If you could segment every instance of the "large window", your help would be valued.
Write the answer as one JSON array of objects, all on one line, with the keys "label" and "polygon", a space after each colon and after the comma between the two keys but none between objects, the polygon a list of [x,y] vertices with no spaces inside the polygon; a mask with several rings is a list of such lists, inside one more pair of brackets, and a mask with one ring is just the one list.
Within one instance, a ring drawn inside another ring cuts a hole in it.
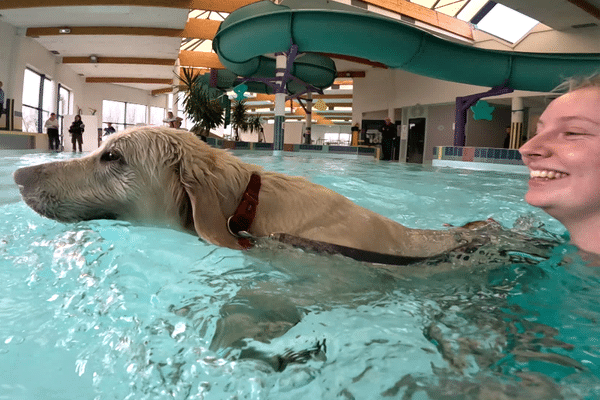
[{"label": "large window", "polygon": [[325,143],[335,145],[349,145],[349,144],[351,140],[351,134],[343,133],[325,133],[324,135],[324,139]]},{"label": "large window", "polygon": [[59,132],[64,132],[64,125],[63,127],[64,116],[72,114],[72,98],[71,91],[67,88],[59,84],[58,87],[57,110],[57,115],[59,122]]},{"label": "large window", "polygon": [[163,119],[164,120],[166,116],[165,110],[164,108],[156,107],[151,107],[150,109],[150,113],[149,124],[152,125],[156,126],[160,126],[164,125]]},{"label": "large window", "polygon": [[125,103],[126,107],[125,108],[126,121],[126,125],[134,125],[147,124],[147,106],[138,104],[130,103]]},{"label": "large window", "polygon": [[59,84],[58,88],[59,88],[57,112],[59,116],[62,116],[71,114],[72,104],[71,91],[67,88]]},{"label": "large window", "polygon": [[44,121],[48,118],[52,107],[53,95],[53,85],[51,80],[44,75],[36,72],[30,69],[25,69],[24,76],[22,103],[22,129],[26,132],[35,132],[42,133]]},{"label": "large window", "polygon": [[147,106],[139,104],[107,100],[103,100],[103,113],[102,118],[104,128],[109,121],[113,126],[117,131],[120,131],[133,126],[147,123]]}]

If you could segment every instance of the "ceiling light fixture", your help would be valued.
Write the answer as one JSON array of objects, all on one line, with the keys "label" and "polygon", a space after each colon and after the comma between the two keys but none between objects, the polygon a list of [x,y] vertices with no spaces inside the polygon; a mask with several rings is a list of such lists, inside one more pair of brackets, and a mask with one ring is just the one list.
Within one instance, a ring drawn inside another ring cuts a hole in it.
[{"label": "ceiling light fixture", "polygon": [[59,33],[62,34],[69,34],[71,31],[71,29],[69,28],[59,28]]}]

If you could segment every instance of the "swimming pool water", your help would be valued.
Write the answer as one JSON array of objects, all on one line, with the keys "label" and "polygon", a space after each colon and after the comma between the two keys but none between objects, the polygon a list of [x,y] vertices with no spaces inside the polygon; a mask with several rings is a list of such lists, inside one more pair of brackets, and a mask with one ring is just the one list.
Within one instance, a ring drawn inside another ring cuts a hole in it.
[{"label": "swimming pool water", "polygon": [[[0,151],[0,282],[0,399],[415,399],[600,399],[600,318],[598,269],[587,266],[570,246],[558,243],[548,258],[522,258],[488,268],[484,265],[432,275],[401,274],[338,257],[327,257],[269,246],[244,253],[201,243],[196,237],[168,229],[102,220],[67,225],[39,217],[22,202],[10,174],[20,166],[68,158],[73,155]],[[560,236],[565,231],[559,223],[521,200],[526,188],[526,176],[488,172],[457,170],[377,162],[370,159],[330,158],[299,154],[277,157],[262,153],[239,153],[245,161],[290,174],[304,176],[408,227],[439,229],[444,222],[456,225],[491,217],[515,231],[543,235],[537,226]],[[253,342],[249,345],[271,356],[314,348],[317,342],[327,341],[325,354],[277,373],[260,358],[238,359],[239,349],[209,349],[222,308],[236,301],[242,292],[258,294],[265,313],[302,314],[302,321],[268,344]]]}]

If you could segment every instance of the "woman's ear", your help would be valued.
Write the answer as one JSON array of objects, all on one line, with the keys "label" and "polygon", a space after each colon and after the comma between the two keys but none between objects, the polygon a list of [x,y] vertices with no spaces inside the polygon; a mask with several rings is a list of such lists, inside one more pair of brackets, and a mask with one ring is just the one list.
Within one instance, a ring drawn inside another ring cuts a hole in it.
[{"label": "woman's ear", "polygon": [[209,168],[209,165],[205,163],[197,163],[192,160],[181,159],[179,174],[181,183],[189,199],[191,205],[193,222],[195,230],[198,236],[210,243],[221,246],[237,249],[241,249],[236,237],[229,233],[227,226],[227,219],[222,211],[221,202],[216,185],[209,179],[212,175],[211,171],[203,170]]}]

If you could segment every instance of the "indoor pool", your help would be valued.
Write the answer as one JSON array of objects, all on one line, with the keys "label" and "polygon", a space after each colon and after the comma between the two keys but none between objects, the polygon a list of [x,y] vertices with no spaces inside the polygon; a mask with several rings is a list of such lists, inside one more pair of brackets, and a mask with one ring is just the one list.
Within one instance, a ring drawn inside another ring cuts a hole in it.
[{"label": "indoor pool", "polygon": [[[337,191],[361,205],[412,228],[443,229],[443,224],[459,225],[491,217],[503,225],[514,247],[480,254],[477,263],[450,257],[441,268],[433,264],[383,268],[336,256],[318,255],[268,243],[246,252],[212,246],[191,235],[172,230],[104,220],[65,225],[39,216],[23,203],[11,176],[17,167],[73,157],[69,154],[51,154],[2,150],[0,154],[0,282],[0,399],[22,400],[140,399],[445,399],[600,399],[600,269],[587,265],[567,242],[563,226],[521,199],[527,188],[526,175],[447,169],[379,162],[368,158],[329,158],[298,153],[277,157],[264,153],[239,153],[240,158],[268,169],[304,177]],[[252,328],[285,332],[268,343],[249,341],[234,348],[211,348],[219,319],[230,310],[244,309],[266,323],[253,325],[241,317],[236,323]],[[531,254],[518,247],[525,237],[534,237],[547,244],[543,253]]]}]

